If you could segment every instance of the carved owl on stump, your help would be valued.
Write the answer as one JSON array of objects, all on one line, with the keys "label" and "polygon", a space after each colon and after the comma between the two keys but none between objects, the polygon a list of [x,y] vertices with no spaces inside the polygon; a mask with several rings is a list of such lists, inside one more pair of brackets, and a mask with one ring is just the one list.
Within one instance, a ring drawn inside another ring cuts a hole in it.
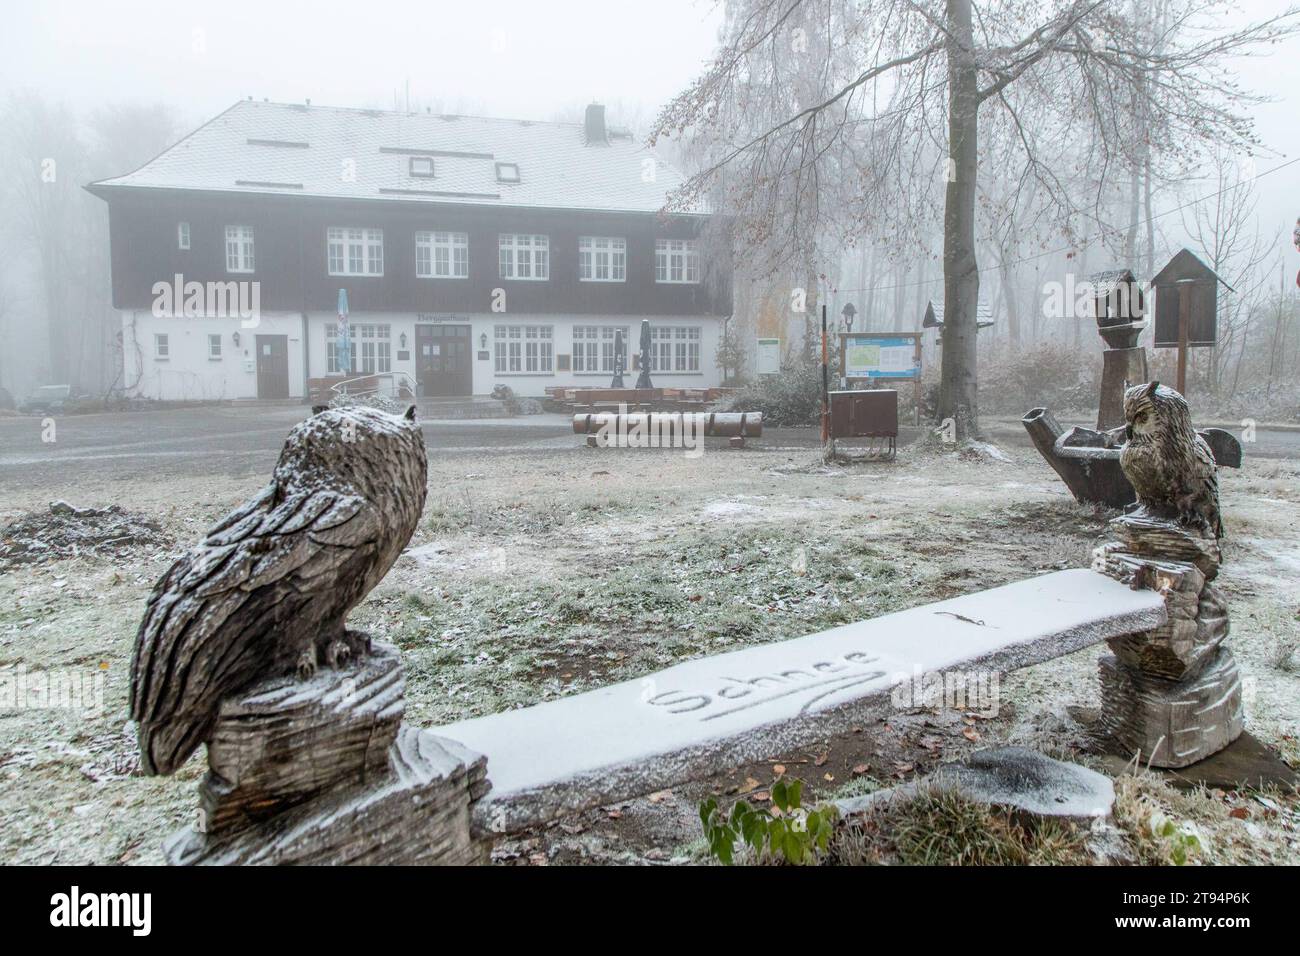
[{"label": "carved owl on stump", "polygon": [[320,661],[334,666],[368,649],[366,637],[346,632],[345,617],[389,570],[417,526],[426,497],[427,463],[423,438],[412,407],[403,417],[361,406],[319,411],[291,431],[269,484],[252,499],[223,518],[192,551],[175,562],[154,587],[137,634],[131,673],[131,716],[137,723],[143,770],[151,774],[170,774],[209,736],[222,699],[261,679],[295,672],[311,675]]},{"label": "carved owl on stump", "polygon": [[1124,399],[1125,431],[1127,441],[1120,454],[1121,468],[1137,493],[1138,504],[1153,516],[1180,520],[1183,524],[1199,528],[1220,538],[1223,532],[1220,511],[1216,461],[1208,443],[1193,430],[1188,404],[1179,392],[1154,382],[1127,388]]}]

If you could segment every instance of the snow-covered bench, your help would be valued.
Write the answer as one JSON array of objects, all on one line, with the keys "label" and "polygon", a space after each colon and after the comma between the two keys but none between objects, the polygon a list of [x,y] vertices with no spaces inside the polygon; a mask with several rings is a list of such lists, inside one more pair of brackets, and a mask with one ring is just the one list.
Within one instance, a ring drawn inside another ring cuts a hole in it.
[{"label": "snow-covered bench", "polygon": [[1133,590],[1092,570],[1062,571],[785,641],[682,663],[649,676],[538,705],[434,728],[431,732],[486,756],[491,791],[474,805],[473,822],[480,833],[507,833],[572,812],[636,796],[818,741],[866,722],[888,709],[895,684],[925,673],[1004,672],[1058,657],[1113,637],[1160,626],[1166,619],[1165,603],[1154,590]]},{"label": "snow-covered bench", "polygon": [[200,825],[182,828],[165,843],[165,858],[180,864],[319,863],[486,863],[494,837],[577,811],[650,792],[814,743],[882,715],[891,705],[896,686],[947,684],[992,688],[991,675],[1043,661],[1114,637],[1157,627],[1166,621],[1165,603],[1157,590],[1136,590],[1092,570],[1071,569],[799,638],[687,662],[645,677],[536,706],[426,730],[404,722],[404,681],[400,652],[378,643],[369,654],[340,668],[322,668],[308,681],[292,675],[273,677],[223,701],[207,750],[210,771],[200,786]]}]

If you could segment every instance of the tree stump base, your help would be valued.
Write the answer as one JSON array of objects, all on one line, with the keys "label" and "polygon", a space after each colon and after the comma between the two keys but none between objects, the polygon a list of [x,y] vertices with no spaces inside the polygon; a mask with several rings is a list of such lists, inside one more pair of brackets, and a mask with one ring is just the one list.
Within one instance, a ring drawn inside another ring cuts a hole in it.
[{"label": "tree stump base", "polygon": [[1243,727],[1241,688],[1237,666],[1224,642],[1230,630],[1224,594],[1210,582],[1217,574],[1222,554],[1215,538],[1175,522],[1138,513],[1115,518],[1110,525],[1121,541],[1107,543],[1094,551],[1094,568],[1136,589],[1152,589],[1164,597],[1168,621],[1157,628],[1107,640],[1112,653],[1098,661],[1102,692],[1101,728],[1128,750],[1153,767],[1183,768],[1223,749],[1241,734]]},{"label": "tree stump base", "polygon": [[452,742],[404,724],[404,676],[396,648],[379,643],[361,660],[337,669],[323,667],[309,680],[285,677],[266,681],[223,703],[208,749],[209,771],[200,786],[200,805],[195,825],[175,834],[164,846],[164,856],[172,865],[330,863],[393,864],[462,864],[486,862],[490,846],[471,837],[470,806],[487,792],[486,759]]}]

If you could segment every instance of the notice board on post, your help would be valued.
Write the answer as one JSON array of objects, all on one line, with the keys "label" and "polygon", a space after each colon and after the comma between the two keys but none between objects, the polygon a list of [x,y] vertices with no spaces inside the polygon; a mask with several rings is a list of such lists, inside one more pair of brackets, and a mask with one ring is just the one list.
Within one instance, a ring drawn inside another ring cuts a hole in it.
[{"label": "notice board on post", "polygon": [[840,352],[839,375],[845,387],[868,385],[878,387],[887,381],[912,380],[917,424],[920,420],[921,397],[922,353],[921,332],[849,332],[840,334]]},{"label": "notice board on post", "polygon": [[902,379],[919,378],[921,373],[920,333],[841,333],[841,377],[851,379]]}]

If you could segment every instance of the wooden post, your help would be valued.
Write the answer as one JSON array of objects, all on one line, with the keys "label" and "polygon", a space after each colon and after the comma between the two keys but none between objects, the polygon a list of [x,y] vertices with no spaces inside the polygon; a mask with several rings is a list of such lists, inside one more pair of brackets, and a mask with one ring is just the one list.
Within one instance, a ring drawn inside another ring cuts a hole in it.
[{"label": "wooden post", "polygon": [[1177,380],[1177,391],[1186,398],[1186,377],[1189,343],[1189,331],[1191,283],[1182,281],[1179,286]]},{"label": "wooden post", "polygon": [[822,376],[821,429],[821,441],[824,448],[827,444],[830,437],[828,370],[827,306],[824,301],[821,308],[821,354]]},{"label": "wooden post", "polygon": [[[918,427],[921,423],[923,396],[922,379],[919,371],[914,378],[914,391],[915,423]],[[920,370],[922,359],[922,340],[919,333],[914,336],[914,367]]]}]

